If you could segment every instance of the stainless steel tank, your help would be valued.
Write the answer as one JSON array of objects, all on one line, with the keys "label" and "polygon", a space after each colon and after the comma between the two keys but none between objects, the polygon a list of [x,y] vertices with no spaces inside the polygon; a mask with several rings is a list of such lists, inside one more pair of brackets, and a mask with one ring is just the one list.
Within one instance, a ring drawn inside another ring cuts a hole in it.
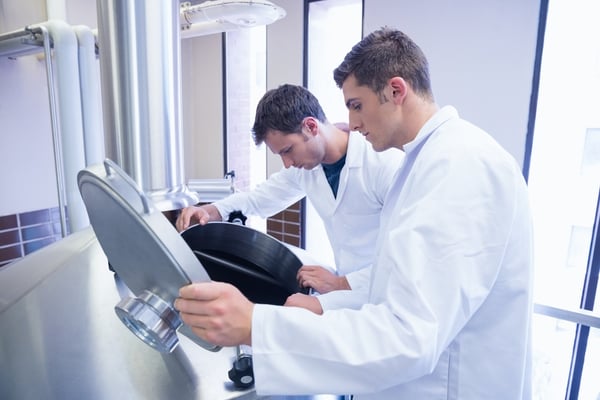
[{"label": "stainless steel tank", "polygon": [[[178,313],[170,309],[180,286],[191,281],[210,279],[208,273],[235,284],[254,301],[281,304],[289,294],[299,291],[294,275],[302,263],[295,253],[271,237],[243,226],[225,223],[218,223],[190,228],[181,237],[135,183],[119,167],[107,160],[103,165],[92,166],[80,172],[79,185],[92,225],[1,269],[0,280],[0,400],[53,399],[153,399],[206,400],[259,398],[253,388],[241,389],[233,384],[228,373],[239,354],[235,348],[220,348],[200,340],[177,323]],[[333,396],[271,396],[267,399],[331,399]]]},{"label": "stainless steel tank", "polygon": [[128,330],[115,315],[114,307],[121,299],[121,294],[126,288],[118,285],[92,228],[87,228],[1,269],[0,274],[0,381],[0,400],[49,399],[207,399],[258,399],[252,389],[243,391],[237,390],[229,380],[227,373],[236,355],[235,348],[225,348],[217,352],[208,351],[184,336],[179,336],[179,345],[170,353],[162,353],[146,345]]}]

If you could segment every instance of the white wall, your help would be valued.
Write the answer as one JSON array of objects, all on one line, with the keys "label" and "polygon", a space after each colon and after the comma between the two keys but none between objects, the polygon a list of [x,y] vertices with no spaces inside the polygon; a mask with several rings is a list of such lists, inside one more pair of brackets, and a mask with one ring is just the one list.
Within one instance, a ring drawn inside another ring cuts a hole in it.
[{"label": "white wall", "polygon": [[364,17],[364,34],[386,25],[401,29],[417,42],[429,59],[433,91],[439,105],[451,104],[457,108],[460,115],[488,131],[523,165],[537,37],[540,0],[455,0],[451,1],[433,0],[412,1],[408,0],[365,0]]},{"label": "white wall", "polygon": [[44,62],[33,55],[15,60],[0,58],[0,216],[27,211],[56,207],[58,203],[52,146],[52,133],[50,129],[50,121]]},{"label": "white wall", "polygon": [[[58,205],[54,159],[45,63],[42,51],[37,55],[31,55],[14,59],[0,58],[0,216],[29,211],[54,207]],[[0,0],[0,34],[21,30],[27,26],[47,21],[46,0]],[[86,25],[92,28],[96,28],[96,0],[71,0],[65,2],[67,9],[67,22],[73,25]]]},{"label": "white wall", "polygon": [[[15,59],[0,58],[0,216],[34,210],[54,207],[58,205],[55,170],[54,165],[45,62],[38,54]],[[0,5],[0,34],[21,30],[26,26],[45,21],[46,17],[45,0],[33,0],[25,2],[18,0],[1,0]]]}]

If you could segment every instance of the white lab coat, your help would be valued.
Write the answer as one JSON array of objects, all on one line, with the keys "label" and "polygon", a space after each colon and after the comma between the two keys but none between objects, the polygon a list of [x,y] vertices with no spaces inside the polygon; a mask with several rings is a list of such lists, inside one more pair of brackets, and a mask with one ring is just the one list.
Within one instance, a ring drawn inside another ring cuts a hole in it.
[{"label": "white lab coat", "polygon": [[[392,180],[404,157],[403,151],[394,150],[378,153],[373,150],[371,145],[358,132],[350,132],[345,164],[341,172],[337,196],[334,196],[320,165],[311,170],[292,168],[283,169],[273,174],[264,182],[256,187],[253,191],[237,193],[214,203],[223,218],[227,218],[230,212],[239,210],[246,215],[257,215],[265,218],[283,210],[306,196],[322,219],[332,247],[338,274],[345,275],[372,265],[376,239],[379,229],[380,213]],[[362,285],[365,275],[358,274],[357,279],[361,282],[353,282],[352,277],[347,276],[351,287]]]},{"label": "white lab coat", "polygon": [[406,158],[385,201],[369,295],[361,309],[328,310],[322,316],[297,308],[256,305],[253,312],[252,335],[254,372],[258,394],[355,394],[355,399],[392,400],[477,400],[482,399],[527,400],[531,398],[530,337],[532,262],[531,222],[526,185],[518,165],[488,134],[459,118],[453,107],[444,107],[426,123],[415,140],[405,146]]}]

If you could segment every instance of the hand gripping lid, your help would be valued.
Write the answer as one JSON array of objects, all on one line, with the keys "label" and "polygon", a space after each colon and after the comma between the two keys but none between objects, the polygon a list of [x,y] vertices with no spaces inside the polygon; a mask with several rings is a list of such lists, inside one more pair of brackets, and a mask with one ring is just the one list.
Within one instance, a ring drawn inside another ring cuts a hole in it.
[{"label": "hand gripping lid", "polygon": [[208,350],[217,351],[220,347],[207,343],[192,333],[190,328],[183,324],[173,304],[181,287],[192,282],[210,281],[209,277],[201,263],[173,226],[161,212],[155,209],[150,199],[141,191],[137,185],[120,167],[107,158],[103,164],[92,165],[78,173],[78,185],[93,229],[112,268],[134,295],[121,301],[115,308],[118,317],[135,335],[152,347],[162,352],[170,352],[178,345],[177,330]]}]

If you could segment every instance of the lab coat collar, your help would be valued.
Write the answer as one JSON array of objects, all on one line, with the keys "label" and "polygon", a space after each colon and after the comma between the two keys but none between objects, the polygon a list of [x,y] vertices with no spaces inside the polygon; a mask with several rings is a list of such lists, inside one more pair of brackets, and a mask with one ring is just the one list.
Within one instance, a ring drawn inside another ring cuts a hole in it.
[{"label": "lab coat collar", "polygon": [[[369,143],[365,143],[366,139],[358,132],[353,131],[349,133],[348,145],[346,153],[346,164],[349,168],[360,167],[363,165],[364,160],[361,151],[350,151],[350,149],[360,146],[370,145]],[[364,141],[363,143],[359,143],[359,141]]]},{"label": "lab coat collar", "polygon": [[[355,131],[350,131],[349,136],[346,152],[346,159],[344,169],[347,167],[361,167],[363,163],[362,151],[351,151],[350,149],[361,148],[358,146],[363,146],[369,143],[358,143],[362,140],[366,142],[366,141],[361,134]],[[319,164],[310,171],[317,171],[323,169],[322,164]]]},{"label": "lab coat collar", "polygon": [[408,143],[403,146],[403,149],[407,155],[410,153],[432,134],[435,130],[447,121],[451,119],[459,118],[457,110],[451,106],[444,106],[433,115],[422,127],[413,141]]},{"label": "lab coat collar", "polygon": [[334,211],[340,205],[346,189],[348,179],[349,169],[354,168],[362,168],[364,160],[362,156],[363,152],[359,150],[364,146],[369,145],[360,133],[353,131],[349,133],[348,143],[346,153],[346,159],[345,164],[341,172],[339,182],[337,194],[335,198],[335,206]]}]

